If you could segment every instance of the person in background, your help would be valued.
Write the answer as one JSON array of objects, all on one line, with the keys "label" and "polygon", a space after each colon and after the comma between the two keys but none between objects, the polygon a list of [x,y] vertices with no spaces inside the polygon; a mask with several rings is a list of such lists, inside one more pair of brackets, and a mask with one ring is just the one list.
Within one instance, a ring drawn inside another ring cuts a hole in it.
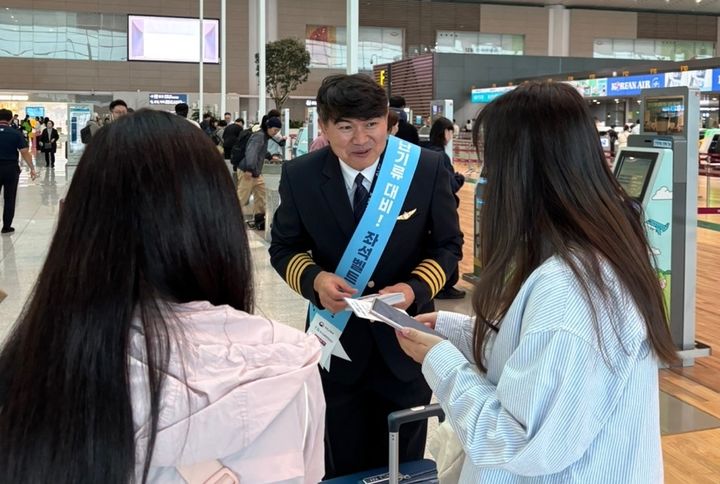
[{"label": "person in background", "polygon": [[276,109],[271,109],[261,122],[261,126],[270,118],[274,117],[279,119],[281,122],[281,131],[279,131],[268,141],[268,152],[276,159],[282,159],[284,156],[284,148],[286,144],[287,138],[282,132],[282,117],[280,111]]},{"label": "person in background", "polygon": [[11,119],[10,126],[18,130],[22,129],[21,128],[21,123],[19,119],[18,114],[13,114],[12,121]]},{"label": "person in background", "polygon": [[455,119],[453,119],[453,133],[454,137],[458,137],[460,132],[460,128]]},{"label": "person in background", "polygon": [[628,141],[629,136],[631,135],[631,131],[629,125],[625,124],[622,131],[618,134],[618,150],[627,147]]},{"label": "person in background", "polygon": [[[423,147],[443,154],[443,167],[448,171],[451,189],[455,199],[457,209],[460,200],[457,194],[465,182],[465,178],[462,174],[455,172],[451,160],[444,149],[453,137],[454,128],[452,123],[445,117],[438,117],[432,125],[429,135],[429,141],[423,144]],[[465,291],[457,289],[453,286],[459,282],[459,268],[457,265],[454,271],[448,278],[443,288],[439,291],[435,297],[437,299],[462,299],[466,295]]]},{"label": "person in background", "polygon": [[42,132],[39,141],[41,144],[41,148],[45,157],[46,167],[54,167],[55,159],[55,154],[57,150],[57,143],[59,139],[59,135],[58,131],[54,129],[54,121],[48,120],[46,127]]},{"label": "person in background", "polygon": [[401,347],[418,363],[466,452],[459,483],[566,483],[593,484],[616,483],[653,484],[664,482],[660,430],[658,366],[674,364],[679,360],[669,330],[663,292],[650,256],[652,252],[636,202],[625,192],[607,166],[587,104],[575,88],[566,84],[530,81],[492,101],[478,114],[473,135],[475,146],[484,150],[484,176],[487,181],[480,215],[480,264],[483,273],[474,291],[474,318],[446,311],[417,317],[447,339],[410,329],[396,334]]},{"label": "person in background", "polygon": [[240,134],[244,128],[244,120],[241,118],[237,118],[234,123],[229,124],[223,131],[222,137],[223,141],[223,146],[224,158],[229,161],[231,157],[232,148],[237,140]]},{"label": "person in background", "polygon": [[21,127],[23,134],[28,142],[31,144],[32,142],[32,132],[33,128],[32,126],[31,119],[28,114],[26,116],[21,123]]},{"label": "person in background", "polygon": [[265,230],[265,200],[266,194],[264,178],[262,176],[262,170],[265,160],[272,159],[272,155],[268,152],[268,141],[280,132],[281,126],[281,120],[275,116],[264,120],[259,131],[252,134],[247,143],[245,156],[239,170],[243,172],[239,177],[237,192],[242,207],[248,203],[251,194],[253,196],[254,218],[248,225],[255,230]]},{"label": "person in background", "polygon": [[224,120],[227,126],[228,125],[232,124],[232,114],[229,112],[225,112],[224,115]]},{"label": "person in background", "polygon": [[388,109],[388,119],[387,123],[388,127],[388,134],[392,135],[396,135],[399,129],[398,122],[399,124],[399,118],[398,114],[394,111]]},{"label": "person in background", "polygon": [[18,153],[30,169],[30,173],[33,180],[37,177],[28,145],[21,132],[10,125],[14,113],[6,109],[0,109],[0,187],[4,197],[2,234],[9,234],[15,231],[12,224],[14,218],[16,197],[21,170],[18,161]]},{"label": "person in background", "polygon": [[610,128],[607,132],[610,148],[610,155],[615,156],[618,139],[618,134],[616,130],[615,131],[616,126],[612,124]]},{"label": "person in background", "polygon": [[213,140],[222,150],[224,140],[223,135],[224,137],[224,132],[228,125],[224,119],[217,122],[215,131],[213,136]]},{"label": "person in background", "polygon": [[124,100],[120,99],[116,99],[111,102],[109,106],[111,117],[111,121],[116,120],[123,116],[127,115],[129,111],[127,105]]},{"label": "person in background", "polygon": [[389,97],[389,102],[390,110],[394,111],[398,116],[399,120],[398,125],[398,129],[396,136],[399,138],[419,146],[419,139],[418,130],[411,124],[407,121],[407,114],[404,109],[406,107],[406,103],[404,97],[397,95]]},{"label": "person in background", "polygon": [[94,113],[91,117],[86,124],[86,126],[89,126],[91,131],[91,136],[94,136],[101,127],[100,123],[100,119],[98,114]]},{"label": "person in background", "polygon": [[641,125],[640,123],[640,119],[636,119],[635,123],[633,126],[631,130],[631,134],[640,134]]},{"label": "person in background", "polygon": [[[319,482],[323,475],[324,400],[317,365],[322,349],[316,337],[253,314],[253,274],[250,250],[238,201],[221,156],[205,134],[178,117],[161,111],[140,110],[103,128],[86,148],[75,173],[46,260],[27,304],[0,352],[0,408],[0,483],[101,483],[107,484],[211,482],[211,474],[224,472],[242,483],[281,482],[302,484]],[[72,274],[73,284],[62,284]]]},{"label": "person in background", "polygon": [[174,108],[176,115],[187,120],[189,122],[198,128],[200,128],[200,124],[196,121],[188,117],[189,111],[189,106],[185,103],[177,103]]},{"label": "person in background", "polygon": [[211,136],[214,129],[213,127],[214,119],[211,113],[205,113],[202,120],[200,124],[201,129],[209,136]]},{"label": "person in background", "polygon": [[472,121],[468,119],[465,125],[465,131],[468,132],[472,132],[473,128],[473,126]]},{"label": "person in background", "polygon": [[329,145],[328,141],[321,129],[319,127],[319,135],[313,140],[311,144],[308,152],[311,152],[319,150]]}]

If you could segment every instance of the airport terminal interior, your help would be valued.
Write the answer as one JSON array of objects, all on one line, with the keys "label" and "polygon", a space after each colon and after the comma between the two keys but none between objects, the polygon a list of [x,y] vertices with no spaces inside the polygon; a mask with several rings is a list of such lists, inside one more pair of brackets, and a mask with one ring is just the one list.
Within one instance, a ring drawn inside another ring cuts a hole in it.
[{"label": "airport terminal interior", "polygon": [[[304,331],[308,302],[291,289],[271,266],[268,251],[272,216],[279,203],[278,188],[281,163],[308,152],[319,132],[315,96],[324,77],[353,69],[371,76],[391,96],[404,96],[406,118],[426,141],[431,124],[442,115],[457,125],[448,149],[455,171],[464,175],[458,210],[464,245],[457,288],[467,292],[463,298],[436,300],[437,308],[471,314],[473,281],[481,275],[476,256],[476,191],[482,182],[482,161],[472,143],[472,121],[484,106],[530,79],[570,83],[582,94],[595,121],[605,154],[622,186],[652,214],[645,225],[659,261],[666,299],[673,302],[671,330],[684,364],[659,370],[661,425],[665,483],[720,483],[720,311],[716,294],[720,277],[720,0],[533,0],[484,2],[480,0],[231,0],[163,0],[158,2],[69,0],[65,2],[4,0],[0,9],[0,106],[19,115],[18,127],[27,137],[38,176],[33,180],[23,163],[17,194],[14,233],[0,236],[0,289],[8,295],[0,304],[0,340],[4,339],[22,311],[45,261],[64,198],[84,149],[81,131],[89,121],[112,123],[111,101],[122,98],[131,110],[152,109],[174,112],[176,103],[189,104],[190,116],[202,122],[204,112],[219,120],[242,118],[249,127],[272,108],[279,107],[286,144],[274,148],[276,156],[263,173],[267,186],[266,228],[248,230],[256,288],[256,313]],[[255,55],[259,45],[288,38],[297,39],[310,54],[308,75],[278,107],[272,96],[259,94]],[[54,166],[47,166],[38,140],[44,117],[52,120],[60,136]],[[198,7],[204,3],[204,43],[198,33]],[[660,201],[672,198],[671,212],[660,213]],[[243,210],[251,223],[253,199]]]}]

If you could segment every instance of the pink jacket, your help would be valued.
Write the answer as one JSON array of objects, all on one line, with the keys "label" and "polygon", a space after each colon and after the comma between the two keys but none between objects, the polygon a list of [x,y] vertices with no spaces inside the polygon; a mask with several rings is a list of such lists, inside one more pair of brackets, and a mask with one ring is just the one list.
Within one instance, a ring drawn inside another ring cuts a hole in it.
[{"label": "pink jacket", "polygon": [[[175,320],[168,318],[170,329],[176,323],[183,331],[182,339],[171,341],[170,361],[162,395],[158,432],[148,482],[177,483],[184,482],[175,468],[218,459],[235,473],[242,483],[317,483],[324,475],[324,421],[325,403],[317,365],[320,355],[320,345],[316,338],[284,325],[225,306],[216,307],[206,301],[172,305]],[[143,335],[137,320],[133,325],[130,348],[130,372],[137,452],[138,474],[144,461],[149,429],[149,409]]]}]

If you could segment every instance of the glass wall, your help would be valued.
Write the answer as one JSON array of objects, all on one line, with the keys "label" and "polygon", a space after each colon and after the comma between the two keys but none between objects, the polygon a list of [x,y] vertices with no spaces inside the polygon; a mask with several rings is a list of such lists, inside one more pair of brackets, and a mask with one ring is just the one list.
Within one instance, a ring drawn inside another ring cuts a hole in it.
[{"label": "glass wall", "polygon": [[489,34],[476,32],[454,31],[436,31],[436,47],[435,51],[439,53],[465,53],[499,55],[523,55],[524,51],[524,36],[511,34]]},{"label": "glass wall", "polygon": [[68,60],[123,61],[127,60],[127,16],[119,14],[82,13],[33,10],[23,10],[3,7],[0,11],[0,57],[64,59]]},{"label": "glass wall", "polygon": [[[369,71],[373,69],[373,65],[393,62],[402,59],[404,46],[404,33],[402,29],[396,28],[368,27],[359,27],[359,69]],[[347,61],[346,52],[346,27],[306,25],[305,45],[311,56],[311,67],[345,69]]]},{"label": "glass wall", "polygon": [[607,58],[630,59],[675,61],[684,61],[692,59],[703,59],[715,57],[715,43],[710,41],[665,40],[645,39],[594,39],[593,58]]}]

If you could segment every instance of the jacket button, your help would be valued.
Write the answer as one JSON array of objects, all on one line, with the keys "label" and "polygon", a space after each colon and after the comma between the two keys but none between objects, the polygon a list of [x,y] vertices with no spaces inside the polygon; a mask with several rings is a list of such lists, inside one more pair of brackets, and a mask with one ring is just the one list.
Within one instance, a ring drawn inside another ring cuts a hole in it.
[{"label": "jacket button", "polygon": [[372,280],[368,282],[367,286],[370,288],[374,288],[375,284]]}]

